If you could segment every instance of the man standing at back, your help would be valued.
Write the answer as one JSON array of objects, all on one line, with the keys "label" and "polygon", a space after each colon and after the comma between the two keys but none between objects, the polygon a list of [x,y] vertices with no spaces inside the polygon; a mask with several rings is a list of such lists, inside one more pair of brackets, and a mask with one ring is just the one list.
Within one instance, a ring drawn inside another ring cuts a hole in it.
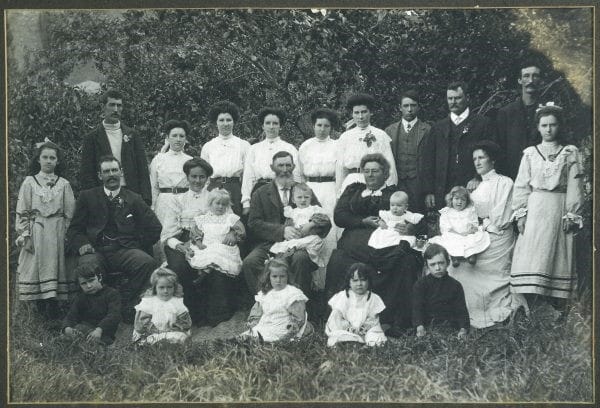
[{"label": "man standing at back", "polygon": [[109,90],[103,95],[102,100],[104,119],[101,125],[88,134],[84,136],[79,177],[81,190],[89,189],[100,185],[96,170],[96,166],[101,156],[112,155],[122,164],[121,186],[141,195],[145,202],[150,206],[152,198],[148,166],[142,140],[136,134],[134,130],[124,125],[120,121],[123,108],[123,97],[121,93],[115,90]]},{"label": "man standing at back", "polygon": [[500,163],[498,171],[514,180],[517,175],[523,150],[527,147],[536,144],[539,138],[534,121],[535,112],[539,105],[542,82],[542,76],[539,64],[533,61],[526,61],[520,64],[518,82],[521,87],[521,94],[518,99],[499,109],[496,119],[498,137],[497,141],[505,157],[504,161]]},{"label": "man standing at back", "polygon": [[463,82],[454,82],[448,85],[446,93],[450,114],[433,125],[429,134],[422,143],[419,171],[420,171],[419,180],[426,208],[440,208],[445,206],[444,196],[454,186],[458,185],[465,186],[475,173],[471,151],[471,146],[481,140],[496,140],[489,118],[470,112],[469,105],[468,90]]},{"label": "man standing at back", "polygon": [[391,147],[396,166],[398,177],[398,189],[404,191],[409,195],[409,208],[414,212],[419,212],[422,208],[422,200],[419,199],[420,193],[417,176],[418,172],[418,158],[421,144],[425,136],[429,133],[431,126],[418,118],[418,114],[420,109],[419,96],[415,90],[407,90],[400,95],[400,109],[402,117],[401,121],[393,123],[384,130],[391,137]]}]

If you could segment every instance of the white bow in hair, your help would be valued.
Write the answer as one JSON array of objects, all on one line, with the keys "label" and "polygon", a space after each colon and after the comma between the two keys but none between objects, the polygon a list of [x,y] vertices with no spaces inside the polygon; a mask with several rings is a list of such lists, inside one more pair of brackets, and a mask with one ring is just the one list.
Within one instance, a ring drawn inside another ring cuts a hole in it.
[{"label": "white bow in hair", "polygon": [[45,137],[44,141],[40,142],[39,142],[35,144],[36,148],[38,148],[44,144],[47,143],[54,143],[47,137]]}]

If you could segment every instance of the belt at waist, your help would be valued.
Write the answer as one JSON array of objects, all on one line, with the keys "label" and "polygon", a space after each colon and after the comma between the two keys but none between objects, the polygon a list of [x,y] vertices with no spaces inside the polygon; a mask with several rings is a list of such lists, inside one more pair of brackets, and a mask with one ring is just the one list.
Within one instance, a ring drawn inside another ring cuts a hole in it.
[{"label": "belt at waist", "polygon": [[351,168],[349,169],[347,168],[348,173],[360,173],[361,171],[361,169],[359,168]]},{"label": "belt at waist", "polygon": [[335,181],[335,177],[331,176],[318,176],[310,177],[311,176],[307,177],[307,181],[312,182],[333,182]]},{"label": "belt at waist", "polygon": [[229,177],[217,176],[212,178],[209,180],[213,183],[221,183],[236,182],[240,182],[240,177],[235,176],[233,177]]},{"label": "belt at waist", "polygon": [[566,193],[566,187],[558,187],[552,190],[540,189],[534,188],[533,187],[532,192],[547,193]]},{"label": "belt at waist", "polygon": [[183,188],[179,188],[175,187],[177,188],[159,188],[159,191],[162,193],[167,193],[178,194],[187,192],[190,189],[186,188],[182,187]]}]

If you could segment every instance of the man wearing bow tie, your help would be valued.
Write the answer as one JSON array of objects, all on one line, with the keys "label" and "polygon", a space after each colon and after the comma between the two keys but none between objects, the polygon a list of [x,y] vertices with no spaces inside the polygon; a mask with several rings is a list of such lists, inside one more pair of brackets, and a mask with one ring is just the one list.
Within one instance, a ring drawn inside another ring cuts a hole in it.
[{"label": "man wearing bow tie", "polygon": [[96,175],[96,165],[100,157],[106,155],[111,155],[117,158],[122,165],[121,176],[121,185],[134,192],[138,193],[149,206],[152,202],[152,197],[148,165],[142,139],[136,134],[135,130],[124,125],[120,121],[123,108],[123,96],[117,90],[109,90],[102,97],[103,114],[104,118],[102,124],[86,135],[83,140],[79,177],[80,189],[90,189],[100,184]]},{"label": "man wearing bow tie", "polygon": [[415,90],[407,90],[400,95],[400,101],[401,121],[393,123],[384,130],[391,137],[391,143],[392,153],[396,163],[396,168],[398,175],[398,186],[399,190],[404,191],[409,195],[409,208],[413,211],[421,211],[422,207],[422,200],[418,199],[420,195],[419,191],[417,178],[418,170],[418,159],[421,143],[430,130],[431,126],[418,118],[418,114],[420,109],[419,96]]},{"label": "man wearing bow tie", "polygon": [[67,232],[68,248],[79,255],[79,264],[92,263],[99,265],[104,270],[119,270],[127,276],[121,287],[124,321],[132,321],[136,304],[142,291],[147,285],[151,273],[159,265],[147,252],[159,238],[162,227],[155,214],[139,195],[121,186],[120,181],[122,174],[120,162],[113,156],[102,156],[98,164],[98,177],[104,186],[82,191],[77,201],[74,215]]},{"label": "man wearing bow tie", "polygon": [[[278,151],[273,157],[271,167],[275,175],[275,179],[269,183],[260,187],[252,194],[248,226],[257,245],[243,261],[243,271],[248,288],[252,294],[257,293],[265,261],[269,255],[269,248],[276,242],[293,239],[300,238],[300,232],[291,226],[284,226],[285,218],[283,212],[284,206],[293,205],[291,201],[291,189],[295,183],[293,179],[293,172],[295,165],[292,154],[286,151]],[[306,250],[298,250],[289,258],[290,268],[288,276],[288,282],[298,287],[307,295],[311,292],[312,272],[319,267],[310,260]],[[313,193],[311,203],[313,205],[320,205]]]},{"label": "man wearing bow tie", "polygon": [[426,208],[441,208],[445,205],[444,198],[453,186],[466,186],[467,182],[475,176],[471,148],[475,143],[485,139],[495,141],[495,134],[489,118],[472,112],[469,107],[468,89],[463,82],[453,82],[447,86],[446,96],[450,114],[445,118],[438,121],[432,126],[429,134],[423,139],[419,165],[419,171],[418,180]]}]

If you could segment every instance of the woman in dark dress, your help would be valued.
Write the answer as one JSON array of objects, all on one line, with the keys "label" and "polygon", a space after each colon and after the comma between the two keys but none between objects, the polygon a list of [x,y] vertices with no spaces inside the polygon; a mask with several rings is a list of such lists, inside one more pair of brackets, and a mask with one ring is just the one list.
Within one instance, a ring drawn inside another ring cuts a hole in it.
[{"label": "woman in dark dress", "polygon": [[[397,190],[397,186],[388,186],[384,183],[389,174],[389,164],[381,153],[366,154],[362,159],[360,168],[365,178],[366,184],[358,183],[351,184],[345,189],[337,203],[334,213],[334,220],[337,226],[345,229],[331,257],[327,267],[326,286],[327,295],[331,296],[342,288],[345,271],[354,262],[364,262],[373,268],[372,285],[373,291],[381,297],[387,307],[380,317],[382,323],[392,327],[385,333],[397,337],[405,329],[411,327],[411,298],[412,288],[422,269],[422,259],[419,253],[413,250],[403,241],[397,246],[375,250],[367,245],[371,234],[378,226],[378,214],[380,210],[389,210],[390,196]],[[395,227],[403,236],[418,233],[407,224]]]}]

